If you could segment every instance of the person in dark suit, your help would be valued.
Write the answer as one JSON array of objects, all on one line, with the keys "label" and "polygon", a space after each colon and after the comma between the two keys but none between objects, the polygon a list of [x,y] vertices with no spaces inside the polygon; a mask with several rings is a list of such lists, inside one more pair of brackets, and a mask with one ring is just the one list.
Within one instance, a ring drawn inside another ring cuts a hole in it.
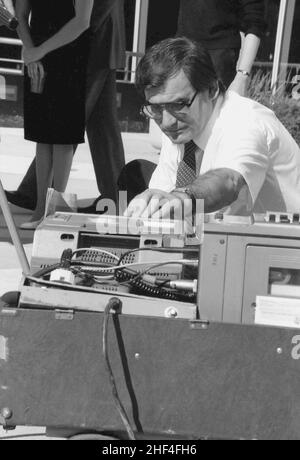
[{"label": "person in dark suit", "polygon": [[[118,191],[117,181],[125,162],[123,145],[117,117],[116,90],[116,70],[125,66],[125,33],[124,0],[95,0],[91,20],[91,42],[88,63],[86,89],[86,129],[98,187],[102,197],[113,199],[116,203]],[[11,203],[28,209],[34,209],[36,204],[36,181],[35,160],[34,160],[22,181],[17,191],[11,192],[6,190],[6,196]],[[83,211],[92,212],[96,210],[97,199],[92,205]]]},{"label": "person in dark suit", "polygon": [[208,51],[218,75],[225,87],[245,96],[251,70],[254,63],[261,40],[266,28],[266,24],[264,20],[265,4],[264,0],[180,0],[180,6],[178,18],[177,36],[183,36],[201,43]]}]

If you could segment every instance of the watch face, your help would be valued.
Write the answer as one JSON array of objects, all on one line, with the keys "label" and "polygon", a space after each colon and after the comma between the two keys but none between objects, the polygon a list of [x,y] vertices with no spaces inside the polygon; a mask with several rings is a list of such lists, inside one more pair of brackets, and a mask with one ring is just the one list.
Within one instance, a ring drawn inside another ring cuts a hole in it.
[{"label": "watch face", "polygon": [[188,195],[189,195],[189,197],[193,199],[194,197],[193,193],[192,192],[189,188],[187,188],[183,191]]},{"label": "watch face", "polygon": [[184,193],[189,196],[189,198],[193,200],[194,202],[196,199],[193,192],[187,187],[183,187],[181,188],[176,189],[173,191],[177,192],[176,191]]},{"label": "watch face", "polygon": [[244,70],[239,69],[237,72],[238,72],[245,76],[250,76],[250,73]]}]

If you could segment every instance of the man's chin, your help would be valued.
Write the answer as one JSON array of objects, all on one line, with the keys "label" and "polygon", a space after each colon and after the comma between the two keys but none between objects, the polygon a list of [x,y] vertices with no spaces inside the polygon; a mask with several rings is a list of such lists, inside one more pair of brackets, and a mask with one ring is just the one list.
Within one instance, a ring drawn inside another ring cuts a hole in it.
[{"label": "man's chin", "polygon": [[191,140],[191,136],[190,133],[186,132],[181,132],[175,131],[177,132],[169,132],[165,133],[174,144],[184,144],[190,141]]}]

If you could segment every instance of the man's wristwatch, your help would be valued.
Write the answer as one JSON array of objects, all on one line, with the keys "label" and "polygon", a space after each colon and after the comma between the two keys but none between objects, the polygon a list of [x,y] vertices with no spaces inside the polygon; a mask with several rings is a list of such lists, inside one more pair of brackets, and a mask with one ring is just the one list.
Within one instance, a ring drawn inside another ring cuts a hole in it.
[{"label": "man's wristwatch", "polygon": [[192,190],[188,187],[179,187],[181,188],[176,188],[172,191],[175,193],[177,192],[179,193],[183,193],[188,196],[191,200],[192,204],[192,213],[194,214],[196,211],[196,198]]}]

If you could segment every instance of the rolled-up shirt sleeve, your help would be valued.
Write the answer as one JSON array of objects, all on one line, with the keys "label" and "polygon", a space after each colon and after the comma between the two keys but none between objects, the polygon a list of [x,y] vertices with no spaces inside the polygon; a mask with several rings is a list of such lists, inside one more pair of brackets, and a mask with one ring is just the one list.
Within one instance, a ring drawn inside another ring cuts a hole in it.
[{"label": "rolled-up shirt sleeve", "polygon": [[251,33],[261,38],[266,30],[265,13],[265,7],[264,0],[240,0],[240,11],[239,11],[241,31],[246,35]]},{"label": "rolled-up shirt sleeve", "polygon": [[223,133],[221,146],[214,160],[214,169],[223,168],[229,168],[241,174],[247,184],[251,197],[253,206],[257,198],[264,182],[269,165],[269,158],[267,137],[262,126],[257,123],[252,123],[249,119],[249,123],[246,125],[242,123],[227,130]]}]

